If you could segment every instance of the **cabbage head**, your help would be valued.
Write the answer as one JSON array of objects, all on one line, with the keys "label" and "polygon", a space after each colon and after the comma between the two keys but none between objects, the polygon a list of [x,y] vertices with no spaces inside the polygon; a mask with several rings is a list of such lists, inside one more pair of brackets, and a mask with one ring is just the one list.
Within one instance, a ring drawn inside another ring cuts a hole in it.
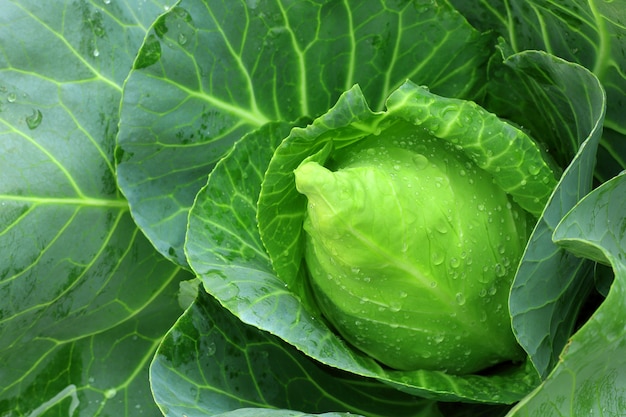
[{"label": "cabbage head", "polygon": [[[390,368],[400,370],[439,370],[457,374],[473,373],[505,361],[518,361],[525,357],[512,332],[508,307],[509,290],[531,231],[556,181],[553,169],[538,144],[522,130],[496,117],[472,102],[436,96],[423,87],[407,83],[389,97],[386,112],[372,113],[366,120],[340,121],[332,113],[303,130],[296,129],[277,151],[280,172],[292,178],[293,186],[303,199],[301,251],[308,288],[323,318],[351,345]],[[280,153],[305,155],[291,173]],[[333,123],[344,123],[343,128],[329,128]],[[280,255],[274,263],[280,273]],[[274,169],[271,164],[265,181]],[[289,258],[295,254],[282,251]]]}]

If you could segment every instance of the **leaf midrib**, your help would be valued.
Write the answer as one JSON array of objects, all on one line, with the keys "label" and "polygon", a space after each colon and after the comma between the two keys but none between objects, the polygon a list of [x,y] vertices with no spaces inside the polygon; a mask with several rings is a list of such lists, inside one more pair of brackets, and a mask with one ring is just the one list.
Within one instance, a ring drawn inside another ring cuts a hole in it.
[{"label": "leaf midrib", "polygon": [[125,210],[129,208],[129,204],[125,199],[119,198],[110,198],[72,197],[57,197],[35,196],[23,196],[0,194],[0,202],[4,202],[8,201],[13,202],[20,202],[39,205],[63,205],[74,206],[97,207],[123,209]]}]

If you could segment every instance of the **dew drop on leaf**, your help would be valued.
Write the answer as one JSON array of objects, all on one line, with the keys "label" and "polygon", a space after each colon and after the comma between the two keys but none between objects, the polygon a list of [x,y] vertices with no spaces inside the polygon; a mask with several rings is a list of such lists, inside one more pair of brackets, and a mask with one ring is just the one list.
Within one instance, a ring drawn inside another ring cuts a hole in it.
[{"label": "dew drop on leaf", "polygon": [[528,168],[528,172],[532,175],[537,175],[540,171],[540,167],[536,165],[530,165]]},{"label": "dew drop on leaf", "polygon": [[18,96],[14,93],[9,93],[7,96],[7,101],[10,103],[12,103],[16,101],[17,97]]},{"label": "dew drop on leaf", "polygon": [[435,228],[439,233],[443,234],[447,234],[449,230],[447,225],[442,221],[440,222],[438,222],[435,226]]},{"label": "dew drop on leaf", "polygon": [[392,301],[389,306],[391,311],[393,312],[397,312],[401,310],[402,306],[399,302],[395,301]]},{"label": "dew drop on leaf", "polygon": [[439,252],[433,252],[431,256],[431,259],[434,265],[438,265],[442,264],[444,260],[444,255]]},{"label": "dew drop on leaf", "polygon": [[187,36],[182,33],[181,32],[178,36],[178,42],[181,46],[186,44],[187,42]]},{"label": "dew drop on leaf", "polygon": [[418,170],[422,170],[426,168],[428,165],[428,160],[425,156],[420,154],[416,154],[416,155],[412,157],[413,162]]},{"label": "dew drop on leaf", "polygon": [[502,264],[498,263],[495,266],[495,273],[497,277],[503,277],[506,275],[507,271],[505,267]]},{"label": "dew drop on leaf", "polygon": [[43,116],[40,110],[38,110],[34,109],[32,114],[31,115],[26,117],[26,122],[29,129],[32,130],[36,129],[41,123],[43,118]]},{"label": "dew drop on leaf", "polygon": [[441,110],[441,118],[444,120],[448,119],[446,118],[456,117],[459,111],[459,110],[458,106],[454,105],[448,105]]},{"label": "dew drop on leaf", "polygon": [[461,292],[457,293],[455,297],[457,304],[462,305],[464,305],[466,301],[465,297]]},{"label": "dew drop on leaf", "polygon": [[105,398],[110,399],[114,398],[116,396],[117,392],[118,391],[114,388],[107,389],[104,393]]}]

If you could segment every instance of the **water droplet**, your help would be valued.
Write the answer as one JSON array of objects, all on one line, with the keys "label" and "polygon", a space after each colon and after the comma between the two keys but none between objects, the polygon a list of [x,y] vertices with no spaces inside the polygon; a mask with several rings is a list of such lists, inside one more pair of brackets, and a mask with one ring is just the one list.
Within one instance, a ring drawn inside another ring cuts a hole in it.
[{"label": "water droplet", "polygon": [[444,220],[441,220],[435,224],[435,228],[439,233],[444,234],[448,233],[449,229],[447,225]]},{"label": "water droplet", "polygon": [[459,267],[461,262],[459,258],[455,257],[452,257],[449,262],[451,267],[453,268],[457,268]]},{"label": "water droplet", "polygon": [[442,343],[445,338],[443,334],[437,334],[439,335],[435,335],[433,339],[436,344],[438,344]]},{"label": "water droplet", "polygon": [[430,284],[431,287],[434,288],[438,286],[436,285],[438,285],[436,281],[431,281]]},{"label": "water droplet", "polygon": [[532,175],[537,175],[540,171],[540,166],[534,165],[530,165],[528,168],[528,172]]},{"label": "water droplet", "polygon": [[497,263],[494,268],[495,269],[495,273],[497,277],[503,277],[506,275],[507,271],[505,267],[502,264],[498,263]]},{"label": "water droplet", "polygon": [[10,103],[16,102],[17,96],[16,94],[12,92],[7,95],[7,101]]},{"label": "water droplet", "polygon": [[422,170],[426,168],[427,167],[429,162],[427,158],[424,155],[420,154],[415,154],[412,159],[415,166],[418,170]]},{"label": "water droplet", "polygon": [[442,253],[438,252],[433,252],[431,256],[431,259],[434,265],[440,265],[442,264],[444,260],[444,256]]},{"label": "water droplet", "polygon": [[118,391],[114,388],[107,389],[104,393],[105,398],[110,399],[114,398],[116,396],[117,392]]},{"label": "water droplet", "polygon": [[100,53],[100,51],[96,48],[95,50],[94,48],[93,55],[95,57],[99,57]]},{"label": "water droplet", "polygon": [[216,352],[216,344],[213,342],[212,342],[208,344],[205,351],[206,356],[213,356]]},{"label": "water droplet", "polygon": [[401,310],[402,306],[399,302],[395,301],[396,302],[391,302],[389,306],[391,312],[397,312]]},{"label": "water droplet", "polygon": [[406,298],[408,297],[408,293],[403,291],[402,290],[399,294],[399,297],[402,298]]},{"label": "water droplet", "polygon": [[455,297],[457,304],[462,305],[464,305],[466,301],[466,300],[463,294],[459,292],[460,293],[457,293]]},{"label": "water droplet", "polygon": [[459,107],[456,105],[447,105],[442,109],[441,114],[441,118],[444,120],[453,118],[457,117],[459,111]]},{"label": "water droplet", "polygon": [[181,46],[186,44],[187,42],[187,36],[182,33],[181,32],[178,36],[178,42]]},{"label": "water droplet", "polygon": [[103,0],[103,1],[105,5],[109,5],[111,2],[111,0]]},{"label": "water droplet", "polygon": [[32,115],[28,116],[25,118],[28,128],[32,130],[36,129],[41,123],[43,118],[43,116],[40,110],[34,109]]}]

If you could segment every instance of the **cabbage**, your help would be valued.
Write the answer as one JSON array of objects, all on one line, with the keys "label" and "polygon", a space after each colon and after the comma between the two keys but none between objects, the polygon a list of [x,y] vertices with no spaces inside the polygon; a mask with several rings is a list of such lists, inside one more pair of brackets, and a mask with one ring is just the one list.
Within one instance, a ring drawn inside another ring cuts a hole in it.
[{"label": "cabbage", "polygon": [[425,136],[392,143],[381,136],[349,150],[333,172],[315,162],[305,162],[295,171],[296,187],[309,199],[304,228],[307,233],[306,260],[317,298],[325,315],[348,341],[384,364],[397,369],[437,369],[460,373],[473,372],[504,360],[521,358],[521,351],[512,333],[507,305],[508,291],[532,224],[524,213],[492,180],[490,175],[472,165],[465,156],[421,132]]},{"label": "cabbage", "polygon": [[[524,354],[513,336],[507,304],[512,279],[535,221],[498,183],[489,171],[479,168],[475,160],[491,166],[491,172],[518,179],[518,185],[507,181],[508,189],[534,188],[550,191],[546,185],[555,183],[554,175],[538,176],[539,172],[550,170],[534,141],[522,132],[469,102],[440,97],[407,82],[391,99],[392,110],[376,121],[386,126],[330,153],[324,166],[313,158],[307,158],[294,170],[295,186],[308,200],[303,226],[306,232],[305,257],[315,299],[325,317],[348,342],[388,367],[403,370],[426,369],[462,373],[475,372],[504,361],[521,359]],[[410,123],[397,115],[410,116],[422,103],[430,115],[445,106],[451,121],[439,133],[428,129],[430,117]],[[494,150],[509,144],[508,135],[513,135],[522,144],[513,151],[493,157]],[[472,143],[489,143],[485,153],[493,155],[486,164],[473,150]],[[538,201],[541,197],[522,194],[521,202]],[[528,175],[511,175],[521,168],[529,170]],[[484,124],[495,130],[473,129]],[[466,126],[456,121],[463,119],[471,120]],[[397,105],[399,95],[403,96],[402,105]],[[521,154],[518,149],[535,150]]]}]

